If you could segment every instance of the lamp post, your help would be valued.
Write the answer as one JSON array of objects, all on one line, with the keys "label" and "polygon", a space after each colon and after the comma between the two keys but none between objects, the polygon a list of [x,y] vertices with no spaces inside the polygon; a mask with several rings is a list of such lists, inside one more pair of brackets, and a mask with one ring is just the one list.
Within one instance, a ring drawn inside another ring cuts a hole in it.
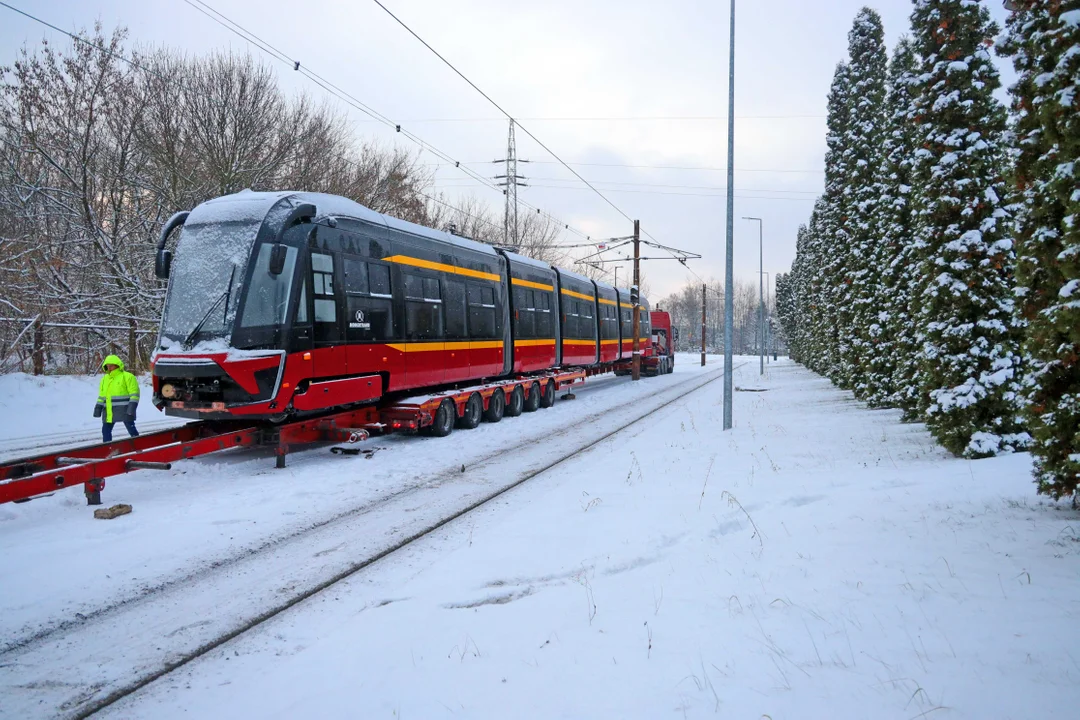
[{"label": "lamp post", "polygon": [[[755,221],[759,224],[759,327],[763,326],[764,322],[764,299],[763,276],[763,219],[755,217],[743,217],[744,220]],[[760,353],[760,374],[764,375],[764,349],[763,345],[759,347]]]},{"label": "lamp post", "polygon": [[[763,345],[765,352],[766,362],[769,362],[768,344],[770,339],[772,314],[771,301],[771,275],[769,271],[760,271],[766,277],[765,284],[765,309],[766,323],[762,325]],[[770,334],[766,334],[766,326],[770,330]]]},{"label": "lamp post", "polygon": [[735,50],[735,0],[731,0],[730,11],[728,126],[727,183],[725,286],[724,373],[724,387],[723,430],[730,430],[732,426],[733,380],[733,354],[732,350],[733,330],[734,279],[733,266],[733,222],[734,200],[734,116]]}]

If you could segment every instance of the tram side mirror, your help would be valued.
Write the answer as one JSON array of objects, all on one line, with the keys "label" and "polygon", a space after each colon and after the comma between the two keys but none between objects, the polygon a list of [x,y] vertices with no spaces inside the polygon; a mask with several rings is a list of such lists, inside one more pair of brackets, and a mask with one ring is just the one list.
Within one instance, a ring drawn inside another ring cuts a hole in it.
[{"label": "tram side mirror", "polygon": [[673,338],[673,340],[677,342],[679,339],[679,330],[676,326],[676,328],[672,328]]},{"label": "tram side mirror", "polygon": [[163,280],[169,278],[172,256],[172,252],[168,250],[162,249],[157,252],[155,260],[155,273],[156,277]]},{"label": "tram side mirror", "polygon": [[283,272],[287,255],[287,247],[279,244],[275,244],[272,249],[269,260],[268,272],[273,275],[279,275]]}]

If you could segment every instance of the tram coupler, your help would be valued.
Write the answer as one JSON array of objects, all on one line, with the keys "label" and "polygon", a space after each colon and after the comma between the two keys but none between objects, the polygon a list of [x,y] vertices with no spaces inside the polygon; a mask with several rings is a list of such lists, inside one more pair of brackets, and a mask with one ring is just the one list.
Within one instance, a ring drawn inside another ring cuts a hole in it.
[{"label": "tram coupler", "polygon": [[84,484],[84,490],[87,500],[87,506],[102,505],[101,492],[105,486],[105,480],[94,480]]}]

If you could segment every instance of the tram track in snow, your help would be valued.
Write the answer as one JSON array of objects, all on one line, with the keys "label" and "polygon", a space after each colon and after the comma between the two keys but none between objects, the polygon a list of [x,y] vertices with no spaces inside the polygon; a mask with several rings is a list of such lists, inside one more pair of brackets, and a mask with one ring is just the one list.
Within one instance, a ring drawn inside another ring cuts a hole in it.
[{"label": "tram track in snow", "polygon": [[560,456],[551,459],[551,444],[531,438],[485,455],[460,470],[447,469],[316,523],[266,541],[256,547],[106,605],[75,620],[65,620],[7,643],[0,651],[0,694],[12,700],[19,697],[20,717],[33,717],[44,708],[52,716],[85,718],[116,703],[333,586],[487,504],[524,483],[581,454],[722,377],[722,368],[663,387],[629,405],[592,413],[544,437],[559,440]]}]

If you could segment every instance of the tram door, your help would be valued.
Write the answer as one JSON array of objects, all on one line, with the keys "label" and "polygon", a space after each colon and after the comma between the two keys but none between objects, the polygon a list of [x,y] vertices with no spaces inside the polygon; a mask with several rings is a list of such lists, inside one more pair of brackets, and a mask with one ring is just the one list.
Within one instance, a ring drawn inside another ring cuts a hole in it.
[{"label": "tram door", "polygon": [[342,330],[343,319],[339,311],[341,290],[339,262],[333,254],[312,252],[310,265],[312,277],[313,299],[313,372],[316,377],[327,377],[347,375],[347,348]]}]

